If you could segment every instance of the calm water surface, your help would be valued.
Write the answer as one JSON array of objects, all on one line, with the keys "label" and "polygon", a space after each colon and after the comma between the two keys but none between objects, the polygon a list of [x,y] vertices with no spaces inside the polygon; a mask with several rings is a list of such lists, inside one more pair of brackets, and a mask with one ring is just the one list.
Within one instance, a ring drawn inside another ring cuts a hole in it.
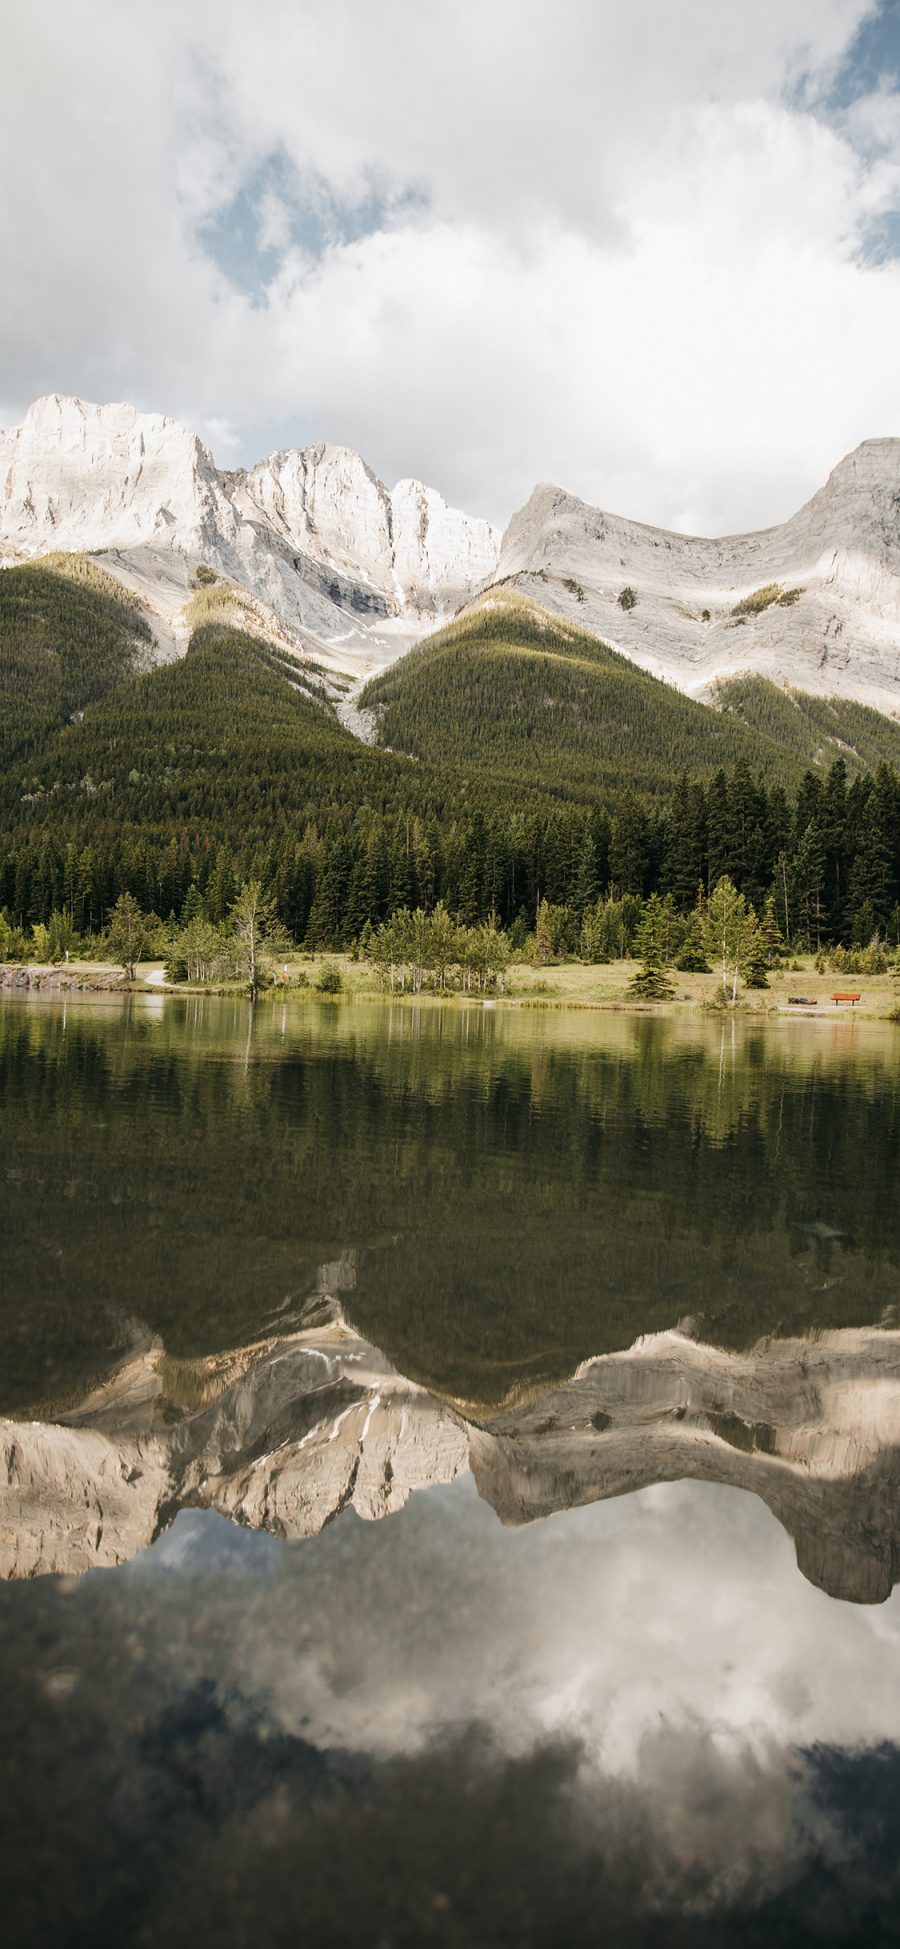
[{"label": "calm water surface", "polygon": [[900,1031],[862,1023],[672,1021],[551,1011],[229,1002],[139,996],[0,1004],[0,1561],[1,1907],[15,1944],[879,1943],[900,1940],[900,1611],[892,1589],[900,1574]]}]

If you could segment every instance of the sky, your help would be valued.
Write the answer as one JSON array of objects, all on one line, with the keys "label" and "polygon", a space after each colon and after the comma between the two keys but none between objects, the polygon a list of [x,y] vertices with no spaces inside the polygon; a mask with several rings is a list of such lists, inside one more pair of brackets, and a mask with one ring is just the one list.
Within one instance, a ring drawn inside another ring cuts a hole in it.
[{"label": "sky", "polygon": [[54,391],[166,413],[198,430],[222,466],[246,465],[277,448],[325,439],[356,448],[383,479],[422,478],[459,506],[503,524],[542,479],[618,513],[691,532],[719,533],[772,524],[795,510],[860,439],[900,433],[900,0],[494,0],[157,0],[152,9],[110,0],[46,0],[10,11],[5,30],[0,245],[6,274],[0,318],[0,424],[17,424],[32,398]]}]

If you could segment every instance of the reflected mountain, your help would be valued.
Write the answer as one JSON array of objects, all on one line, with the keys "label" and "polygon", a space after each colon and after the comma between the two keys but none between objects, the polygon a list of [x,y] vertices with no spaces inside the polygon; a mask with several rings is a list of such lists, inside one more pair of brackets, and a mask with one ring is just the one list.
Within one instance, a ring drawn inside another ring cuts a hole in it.
[{"label": "reflected mountain", "polygon": [[116,1565],[150,1544],[183,1508],[213,1508],[235,1522],[288,1539],[311,1537],[348,1506],[370,1521],[400,1510],[415,1490],[450,1482],[469,1469],[481,1496],[510,1526],[666,1481],[690,1478],[749,1490],[762,1499],[794,1540],[800,1570],[831,1596],[862,1604],[886,1600],[900,1570],[900,1331],[848,1328],[805,1339],[771,1339],[739,1353],[701,1343],[680,1330],[645,1336],[627,1350],[587,1360],[564,1383],[486,1414],[442,1397],[405,1377],[349,1324],[336,1293],[352,1282],[352,1265],[322,1267],[323,1292],[310,1302],[298,1330],[200,1360],[174,1361],[156,1337],[139,1342],[110,1379],[56,1422],[0,1421],[0,1568],[8,1579]]}]

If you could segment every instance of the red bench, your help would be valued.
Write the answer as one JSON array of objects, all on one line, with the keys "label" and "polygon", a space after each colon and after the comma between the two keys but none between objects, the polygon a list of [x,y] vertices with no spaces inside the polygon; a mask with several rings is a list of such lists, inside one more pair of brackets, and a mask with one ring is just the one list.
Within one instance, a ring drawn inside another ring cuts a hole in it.
[{"label": "red bench", "polygon": [[831,999],[836,1004],[846,1003],[854,1005],[861,1000],[861,992],[837,992],[832,995]]}]

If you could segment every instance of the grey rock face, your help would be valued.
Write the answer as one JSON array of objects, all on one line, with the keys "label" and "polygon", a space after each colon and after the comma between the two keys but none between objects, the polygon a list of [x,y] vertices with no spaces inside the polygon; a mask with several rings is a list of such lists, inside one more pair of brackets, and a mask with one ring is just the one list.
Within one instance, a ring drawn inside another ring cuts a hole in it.
[{"label": "grey rock face", "polygon": [[[553,486],[541,485],[510,523],[503,540],[498,574],[578,621],[645,668],[697,696],[709,697],[717,680],[747,670],[808,692],[854,698],[891,713],[900,710],[900,440],[871,440],[841,461],[814,499],[783,525],[756,533],[713,540],[670,533],[594,509]],[[732,614],[737,603],[770,584],[801,592],[789,607],[776,603],[741,620]],[[618,598],[627,587],[638,597],[633,608],[623,608]]]},{"label": "grey rock face", "polygon": [[811,1341],[773,1341],[736,1355],[668,1333],[650,1337],[628,1351],[584,1363],[570,1381],[516,1412],[489,1419],[470,1438],[470,1461],[479,1491],[507,1523],[521,1523],[560,1509],[627,1493],[660,1481],[695,1479],[725,1484],[757,1494],[792,1536],[803,1575],[836,1597],[855,1602],[883,1602],[900,1574],[900,1333],[846,1329]]},{"label": "grey rock face", "polygon": [[387,1361],[339,1321],[297,1336],[212,1359],[175,1374],[156,1343],[135,1355],[108,1383],[59,1424],[0,1422],[0,1574],[11,1577],[115,1565],[149,1544],[181,1507],[213,1507],[237,1521],[286,1538],[311,1536],[347,1505],[370,1521],[402,1507],[415,1488],[452,1480],[467,1464],[465,1427],[453,1410],[396,1374]]},{"label": "grey rock face", "polygon": [[248,472],[221,472],[200,440],[175,422],[122,404],[101,406],[55,395],[35,402],[20,427],[0,432],[0,554],[12,559],[59,550],[106,551],[105,565],[146,600],[164,653],[183,648],[188,632],[180,618],[190,590],[188,574],[172,575],[172,559],[205,564],[267,606],[303,648],[336,653],[336,661],[349,669],[396,656],[437,619],[450,614],[495,572],[500,538],[487,522],[450,509],[435,490],[404,480],[390,493],[358,456],[344,448],[321,445],[272,455]]},{"label": "grey rock face", "polygon": [[[502,577],[585,625],[643,667],[695,695],[709,698],[720,678],[749,670],[804,690],[859,699],[887,712],[900,711],[900,440],[871,440],[844,459],[809,503],[781,527],[715,540],[670,533],[594,509],[554,486],[540,485],[500,538],[487,522],[451,509],[435,491],[409,479],[388,490],[359,456],[347,449],[320,444],[273,454],[248,471],[219,471],[204,444],[176,422],[123,405],[99,406],[55,395],[34,403],[21,427],[0,432],[0,559],[28,558],[56,549],[104,551],[104,565],[137,593],[148,612],[162,656],[185,649],[192,572],[201,561],[252,598],[295,647],[360,678],[391,662],[485,586]],[[732,613],[737,602],[770,583],[801,592],[790,606],[774,604],[741,620]],[[636,593],[635,607],[623,609],[618,598],[626,586]]]}]

